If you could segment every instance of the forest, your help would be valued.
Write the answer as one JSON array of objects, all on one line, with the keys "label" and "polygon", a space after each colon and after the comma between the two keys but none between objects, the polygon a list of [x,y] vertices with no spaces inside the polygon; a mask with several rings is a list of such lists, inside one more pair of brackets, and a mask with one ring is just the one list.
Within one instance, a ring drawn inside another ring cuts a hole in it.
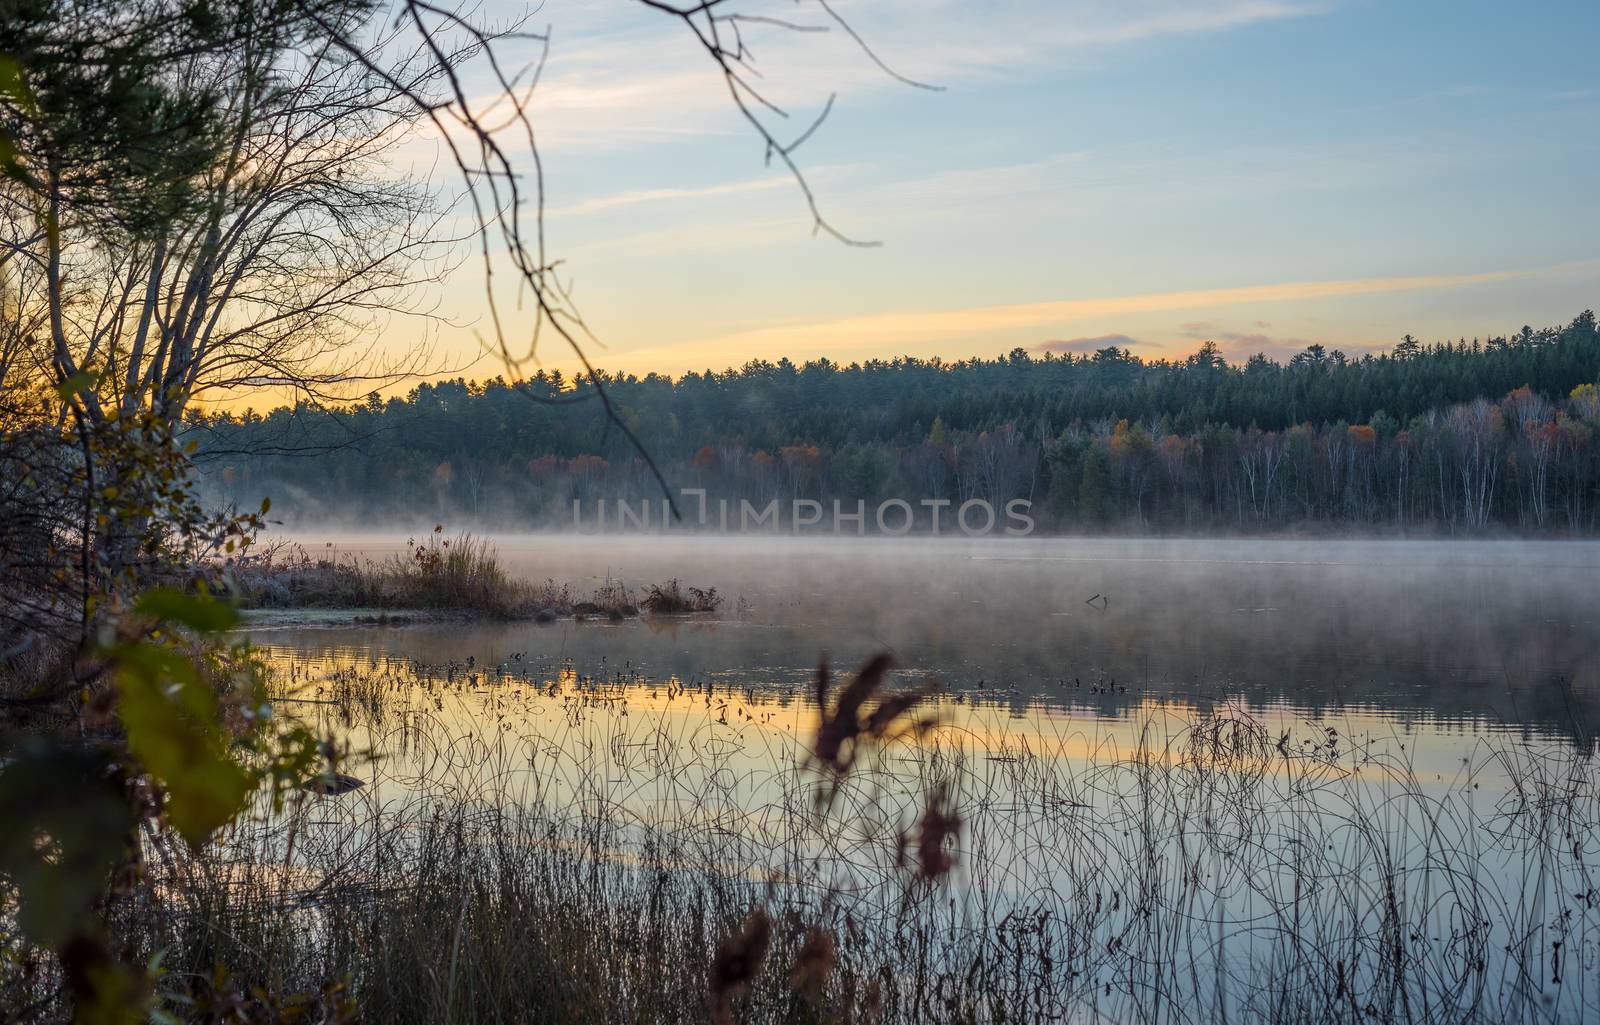
[{"label": "forest", "polygon": [[[1600,1022],[1600,638],[1592,602],[1600,555],[1600,536],[1600,331],[1589,309],[1559,327],[1494,332],[1584,308],[1595,262],[1587,196],[1548,195],[1548,180],[1588,181],[1590,121],[1570,114],[1560,134],[1489,133],[1492,92],[1565,97],[1582,113],[1600,19],[1481,9],[1444,19],[1390,16],[1383,4],[871,4],[841,0],[632,0],[521,5],[438,0],[0,0],[0,1025],[645,1025],[1015,1025],[1034,1022],[1460,1025]],[[1419,323],[1454,325],[1463,284],[1496,285],[1482,339],[1417,339],[1251,356],[1193,336],[1181,358],[981,339],[983,358],[782,359],[677,376],[595,369],[594,322],[617,344],[674,345],[676,368],[718,324],[789,327],[784,310],[880,320],[972,282],[971,309],[1081,310],[1093,290],[1187,310],[1195,281],[1148,246],[1147,215],[1180,265],[1215,258],[1209,304],[1306,302],[1300,324],[1378,320],[1402,295]],[[670,499],[682,509],[761,509],[756,529],[848,533],[938,531],[970,509],[1061,536],[985,544],[690,536],[708,522],[663,522]],[[1404,90],[1449,81],[1474,67],[1469,157],[1373,173],[1392,139],[1432,151]],[[1238,174],[1170,135],[1177,117],[1201,135],[1292,155],[1294,174]],[[771,183],[840,262],[797,274],[792,260]],[[1323,219],[1281,218],[1259,188],[1279,176]],[[796,154],[836,107],[849,91],[843,147]],[[1156,158],[1168,207],[1120,192]],[[434,358],[472,325],[483,359],[466,369]],[[1426,218],[1374,226],[1373,185]],[[1241,76],[1195,112],[1196,66]],[[568,268],[603,285],[586,321]],[[1107,230],[1058,231],[1093,206]],[[1263,92],[1322,61],[1328,77]],[[1456,164],[1496,187],[1457,192]],[[1474,158],[1529,154],[1509,175]],[[1361,135],[1325,136],[1356,111]]]},{"label": "forest", "polygon": [[906,358],[849,364],[752,360],[737,370],[644,377],[596,372],[622,420],[644,443],[642,452],[601,412],[592,383],[542,371],[526,380],[420,382],[405,395],[334,406],[300,403],[261,413],[191,412],[186,421],[209,502],[251,507],[270,494],[293,522],[450,520],[499,525],[570,525],[573,503],[653,501],[662,493],[644,457],[654,460],[672,488],[697,488],[729,501],[987,500],[994,507],[1026,499],[1040,528],[1055,531],[1241,532],[1329,528],[1447,534],[1495,532],[1589,534],[1600,528],[1600,398],[1600,330],[1588,309],[1563,326],[1426,345],[1407,335],[1390,352],[1353,358],[1314,344],[1283,363],[1261,354],[1231,365],[1209,341],[1184,360],[1146,360],[1116,346],[1080,356],[1014,350],[1003,357],[952,362]]}]

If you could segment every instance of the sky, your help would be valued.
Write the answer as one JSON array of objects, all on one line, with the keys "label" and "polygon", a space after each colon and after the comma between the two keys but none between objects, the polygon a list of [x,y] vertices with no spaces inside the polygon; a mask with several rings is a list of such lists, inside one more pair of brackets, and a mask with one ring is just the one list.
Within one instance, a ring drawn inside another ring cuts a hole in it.
[{"label": "sky", "polygon": [[[529,26],[549,31],[549,55],[532,107],[545,166],[549,239],[595,338],[588,351],[601,368],[634,373],[720,370],[753,360],[992,356],[1014,349],[1086,353],[1113,343],[1146,357],[1182,357],[1209,338],[1233,361],[1260,351],[1281,359],[1314,342],[1354,354],[1390,348],[1406,332],[1430,342],[1563,323],[1600,301],[1600,85],[1591,51],[1600,34],[1600,5],[1590,0],[1494,0],[833,0],[832,4],[893,72],[940,89],[916,88],[887,73],[812,0],[747,0],[736,9],[831,29],[799,33],[752,21],[744,29],[766,95],[790,115],[768,119],[781,137],[797,136],[834,95],[830,116],[795,154],[824,215],[843,234],[882,245],[854,248],[813,230],[803,194],[738,116],[716,71],[682,25],[631,0],[551,0],[530,14]],[[486,330],[481,267],[465,259],[432,298],[451,321],[430,334],[439,368],[476,378],[503,370],[479,345]],[[572,372],[574,358],[546,340],[535,365]],[[387,345],[417,345],[416,325],[393,323]],[[526,9],[490,0],[488,15],[506,18]]]}]

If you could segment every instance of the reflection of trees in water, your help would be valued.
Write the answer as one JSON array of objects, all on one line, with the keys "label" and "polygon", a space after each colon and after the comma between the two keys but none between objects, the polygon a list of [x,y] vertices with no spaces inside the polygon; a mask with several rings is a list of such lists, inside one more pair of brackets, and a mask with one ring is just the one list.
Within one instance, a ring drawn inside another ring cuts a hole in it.
[{"label": "reflection of trees in water", "polygon": [[[726,937],[749,907],[784,907],[790,924],[828,921],[853,964],[892,964],[906,985],[892,988],[885,1021],[928,1021],[921,986],[1013,1020],[1167,1020],[1193,1008],[1230,1007],[1230,1021],[1328,1020],[1353,1003],[1375,1019],[1402,1020],[1409,1005],[1426,1021],[1511,1020],[1589,1021],[1595,999],[1582,971],[1550,972],[1553,951],[1587,950],[1597,932],[1597,906],[1589,881],[1596,842],[1596,766],[1559,747],[1475,744],[1467,766],[1439,781],[1404,735],[1306,745],[1233,706],[1209,714],[1151,709],[1115,725],[1011,720],[1001,708],[957,709],[921,742],[861,763],[843,780],[835,814],[817,814],[811,797],[819,782],[794,754],[817,719],[813,708],[793,708],[784,734],[762,715],[718,717],[718,701],[687,687],[624,707],[568,668],[556,687],[432,686],[418,705],[401,672],[382,686],[395,705],[372,735],[379,751],[396,735],[410,746],[378,764],[393,797],[377,805],[321,803],[296,834],[298,857],[331,878],[353,835],[383,835],[394,901],[430,901],[437,895],[573,893],[565,875],[548,887],[550,861],[576,865],[592,883],[592,901],[560,912],[579,923],[620,919],[630,931],[694,927],[703,893],[721,894]],[[963,825],[948,889],[909,888],[896,851],[932,780],[949,787]],[[286,862],[271,833],[241,833],[230,853],[243,865]],[[703,979],[716,931],[671,947]],[[404,925],[447,937],[463,912],[448,904]],[[483,947],[536,918],[519,908]],[[465,829],[414,828],[434,815],[459,816]],[[632,628],[596,631],[615,640],[666,636]],[[482,836],[497,860],[482,861],[460,835]],[[677,637],[726,636],[730,630],[683,628]],[[440,835],[453,844],[448,855],[425,844]],[[513,932],[521,957],[536,938]],[[368,942],[386,958],[402,944]],[[367,727],[367,713],[353,704],[355,729]],[[343,710],[311,706],[332,721]]]},{"label": "reflection of trees in water", "polygon": [[[615,627],[591,623],[421,626],[402,631],[321,630],[295,635],[290,644],[372,646],[431,661],[523,651],[570,656],[586,666],[644,664],[657,673],[742,686],[803,685],[826,637],[836,662],[850,665],[887,646],[907,671],[931,674],[950,689],[1022,708],[1050,703],[1120,714],[1146,698],[1177,698],[1201,707],[1229,698],[1255,705],[1282,701],[1315,716],[1359,706],[1450,723],[1522,724],[1587,744],[1600,730],[1600,633],[1588,594],[1594,545],[1539,545],[1024,542],[1019,545],[707,543],[570,539],[500,548],[512,570],[582,579],[567,566],[603,567],[630,580],[676,576],[730,596],[723,620],[663,619]],[[741,595],[753,605],[747,618],[734,613]]]}]

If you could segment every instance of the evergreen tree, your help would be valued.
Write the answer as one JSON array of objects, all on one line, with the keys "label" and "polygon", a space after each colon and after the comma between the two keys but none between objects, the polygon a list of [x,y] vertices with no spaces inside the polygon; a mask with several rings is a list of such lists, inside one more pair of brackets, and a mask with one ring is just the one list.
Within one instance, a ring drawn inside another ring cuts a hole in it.
[{"label": "evergreen tree", "polygon": [[1078,491],[1078,516],[1084,523],[1104,526],[1112,517],[1112,508],[1109,463],[1104,450],[1095,445],[1090,445],[1083,454],[1081,476]]}]

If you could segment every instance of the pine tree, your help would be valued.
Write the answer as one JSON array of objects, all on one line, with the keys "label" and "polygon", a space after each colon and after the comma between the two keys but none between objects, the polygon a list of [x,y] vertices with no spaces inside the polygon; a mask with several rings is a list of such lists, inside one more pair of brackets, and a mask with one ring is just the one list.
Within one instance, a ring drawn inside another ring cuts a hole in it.
[{"label": "pine tree", "polygon": [[1080,519],[1087,523],[1102,525],[1109,521],[1112,515],[1108,459],[1103,449],[1096,445],[1090,445],[1084,453],[1078,493],[1078,510]]}]

